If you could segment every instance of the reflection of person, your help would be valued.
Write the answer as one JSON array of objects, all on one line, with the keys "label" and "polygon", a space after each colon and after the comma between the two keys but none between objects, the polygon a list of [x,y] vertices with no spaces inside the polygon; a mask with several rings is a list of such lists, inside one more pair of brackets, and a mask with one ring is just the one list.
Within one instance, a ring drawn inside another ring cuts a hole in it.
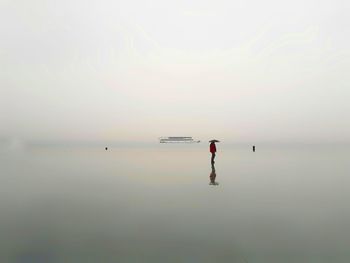
[{"label": "reflection of person", "polygon": [[214,164],[213,163],[211,167],[212,169],[212,170],[209,177],[210,178],[210,182],[209,185],[218,185],[219,183],[215,181],[216,177],[216,173]]},{"label": "reflection of person", "polygon": [[216,154],[215,154],[216,152],[216,146],[214,141],[211,141],[210,146],[210,151],[212,155],[211,159],[211,163],[213,164],[216,162],[214,161]]}]

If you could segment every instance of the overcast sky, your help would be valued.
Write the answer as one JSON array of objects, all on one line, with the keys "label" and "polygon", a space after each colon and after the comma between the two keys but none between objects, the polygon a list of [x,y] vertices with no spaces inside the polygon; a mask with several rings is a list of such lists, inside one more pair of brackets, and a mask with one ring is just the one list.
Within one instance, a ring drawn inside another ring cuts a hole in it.
[{"label": "overcast sky", "polygon": [[350,141],[350,30],[349,1],[295,0],[291,1],[271,0],[214,1],[116,0],[51,0],[0,0],[0,138],[7,140],[68,140],[91,141],[101,140],[152,141],[161,136],[192,136],[199,139],[216,138],[233,142],[281,141]]}]

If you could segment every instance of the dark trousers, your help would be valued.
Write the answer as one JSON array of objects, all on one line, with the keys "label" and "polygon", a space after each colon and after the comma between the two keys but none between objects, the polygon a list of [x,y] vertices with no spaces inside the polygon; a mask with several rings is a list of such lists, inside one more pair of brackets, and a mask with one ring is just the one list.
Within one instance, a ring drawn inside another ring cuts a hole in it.
[{"label": "dark trousers", "polygon": [[213,152],[212,151],[211,162],[212,164],[215,163],[214,161],[216,154]]}]

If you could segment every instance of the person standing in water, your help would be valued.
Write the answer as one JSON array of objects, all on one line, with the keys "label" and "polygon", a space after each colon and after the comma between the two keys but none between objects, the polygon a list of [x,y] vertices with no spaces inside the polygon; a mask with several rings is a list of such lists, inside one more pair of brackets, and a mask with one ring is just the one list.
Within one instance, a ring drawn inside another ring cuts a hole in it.
[{"label": "person standing in water", "polygon": [[211,157],[211,164],[213,164],[216,162],[214,161],[216,154],[216,146],[215,144],[216,140],[211,140],[210,143],[211,141],[210,146],[210,151],[212,156]]}]

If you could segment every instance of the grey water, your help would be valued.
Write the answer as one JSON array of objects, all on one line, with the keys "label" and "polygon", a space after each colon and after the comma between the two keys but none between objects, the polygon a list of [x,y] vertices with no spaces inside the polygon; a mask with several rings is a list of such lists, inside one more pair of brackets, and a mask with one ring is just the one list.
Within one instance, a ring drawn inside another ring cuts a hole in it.
[{"label": "grey water", "polygon": [[0,262],[31,263],[128,262],[190,262],[254,262],[258,263],[273,262],[309,263],[316,262],[350,262],[350,171],[348,146],[326,145],[257,145],[255,154],[249,145],[226,145],[219,142],[215,166],[217,185],[210,184],[211,167],[208,144],[159,144],[152,146],[110,146],[105,151],[105,146],[30,146],[14,150],[1,150],[0,158]]}]

